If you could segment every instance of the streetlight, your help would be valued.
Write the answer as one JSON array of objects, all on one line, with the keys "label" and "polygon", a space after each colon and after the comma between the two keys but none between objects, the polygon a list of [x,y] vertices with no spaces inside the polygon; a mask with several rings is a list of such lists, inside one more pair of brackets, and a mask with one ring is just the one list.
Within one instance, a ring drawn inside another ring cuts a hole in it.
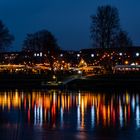
[{"label": "streetlight", "polygon": [[136,56],[137,57],[140,55],[137,51]]},{"label": "streetlight", "polygon": [[91,57],[94,57],[94,54],[91,54]]},{"label": "streetlight", "polygon": [[77,57],[80,57],[80,54],[77,54]]},{"label": "streetlight", "polygon": [[122,53],[119,53],[120,56],[122,56]]}]

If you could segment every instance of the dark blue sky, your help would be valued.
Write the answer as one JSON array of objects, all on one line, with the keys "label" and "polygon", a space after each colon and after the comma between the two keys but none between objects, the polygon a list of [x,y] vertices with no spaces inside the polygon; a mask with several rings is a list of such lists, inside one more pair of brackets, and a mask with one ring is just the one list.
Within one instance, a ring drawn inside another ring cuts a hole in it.
[{"label": "dark blue sky", "polygon": [[128,32],[133,41],[134,45],[140,45],[140,7],[139,9],[140,4],[140,0],[0,0],[0,18],[4,23],[10,30],[14,35],[16,40],[13,44],[13,50],[19,50],[25,37],[27,33],[35,32],[42,29],[46,29],[50,31],[54,34],[57,39],[60,46],[64,49],[72,49],[79,50],[77,49],[87,48],[91,47],[90,34],[90,25],[91,21],[90,16],[96,13],[97,7],[101,5],[110,4],[117,7],[119,11],[122,28]]}]

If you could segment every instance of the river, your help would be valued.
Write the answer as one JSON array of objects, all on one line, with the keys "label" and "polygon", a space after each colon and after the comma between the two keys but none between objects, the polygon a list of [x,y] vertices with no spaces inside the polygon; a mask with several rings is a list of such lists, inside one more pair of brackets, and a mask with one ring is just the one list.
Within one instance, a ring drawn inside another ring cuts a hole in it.
[{"label": "river", "polygon": [[70,140],[74,139],[79,140],[93,139],[94,140],[122,140],[126,139],[129,140],[140,139],[140,90],[133,90],[123,89],[115,90],[111,89],[107,91],[103,91],[98,90],[94,91],[74,91],[44,90],[39,90],[1,90],[0,93],[0,140],[53,140],[58,139]]}]

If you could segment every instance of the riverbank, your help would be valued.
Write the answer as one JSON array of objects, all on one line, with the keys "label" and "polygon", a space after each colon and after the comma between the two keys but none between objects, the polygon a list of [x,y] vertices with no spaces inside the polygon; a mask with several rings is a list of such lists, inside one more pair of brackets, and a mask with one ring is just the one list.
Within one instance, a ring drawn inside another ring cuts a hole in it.
[{"label": "riverbank", "polygon": [[85,89],[102,88],[108,88],[112,87],[113,88],[124,87],[133,88],[131,87],[138,88],[140,89],[140,74],[138,73],[129,74],[131,73],[128,74],[113,74],[101,75],[89,77],[82,79],[77,79],[69,83],[68,82],[67,88],[74,89]]},{"label": "riverbank", "polygon": [[[71,81],[65,85],[64,84],[64,88],[71,89],[77,89],[75,90],[82,89],[87,89],[100,88],[121,87],[133,87],[140,88],[139,86],[140,84],[140,74],[138,73],[135,73],[131,74],[116,74],[98,75],[90,77],[83,78],[79,78],[72,81]],[[1,90],[3,88],[47,88],[47,86],[42,86],[42,82],[46,82],[50,80],[50,79],[49,75],[39,75],[34,74],[30,75],[20,74],[0,74],[0,86]],[[63,78],[65,78],[64,76]]]},{"label": "riverbank", "polygon": [[47,79],[47,76],[46,75],[32,74],[0,74],[0,88],[40,88],[41,84],[41,82]]}]

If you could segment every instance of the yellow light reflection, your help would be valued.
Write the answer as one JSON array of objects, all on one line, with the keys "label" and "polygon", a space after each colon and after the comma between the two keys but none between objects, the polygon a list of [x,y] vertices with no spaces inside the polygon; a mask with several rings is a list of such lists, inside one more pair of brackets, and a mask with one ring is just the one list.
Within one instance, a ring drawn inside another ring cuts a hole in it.
[{"label": "yellow light reflection", "polygon": [[[92,127],[96,125],[97,127],[101,122],[105,128],[106,127],[112,125],[116,125],[116,122],[119,121],[122,128],[123,124],[124,125],[123,121],[124,121],[126,125],[129,121],[131,114],[131,113],[135,113],[136,107],[138,105],[139,101],[139,95],[135,95],[131,96],[127,93],[122,94],[122,95],[117,97],[117,100],[115,100],[115,95],[111,95],[109,99],[106,99],[106,95],[104,94],[90,94],[89,92],[74,94],[65,94],[57,92],[43,92],[45,93],[35,91],[28,93],[24,94],[22,91],[22,95],[20,92],[16,91],[17,92],[9,92],[5,93],[5,92],[0,94],[0,108],[4,110],[4,109],[8,109],[10,112],[10,108],[21,109],[21,105],[23,107],[24,111],[27,111],[27,116],[29,123],[30,121],[31,115],[34,115],[34,120],[36,125],[39,124],[41,125],[44,119],[45,122],[49,121],[50,122],[55,126],[57,117],[57,115],[61,115],[57,118],[61,118],[61,122],[65,121],[64,120],[63,115],[66,113],[70,112],[71,110],[72,109],[77,107],[77,125],[80,129],[84,129],[86,124],[85,119],[86,113],[88,113],[88,108],[92,108],[90,113],[91,119],[90,119]],[[139,116],[139,108],[137,108],[137,119]],[[34,113],[31,113],[32,110],[34,110]],[[38,123],[38,119],[40,120]]]}]

